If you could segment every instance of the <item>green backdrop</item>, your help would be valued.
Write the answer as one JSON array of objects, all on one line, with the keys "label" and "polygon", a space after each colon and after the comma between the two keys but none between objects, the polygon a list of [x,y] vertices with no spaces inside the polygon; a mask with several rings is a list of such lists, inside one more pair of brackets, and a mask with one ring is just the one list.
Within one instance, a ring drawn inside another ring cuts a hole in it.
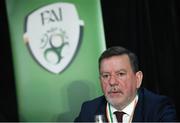
[{"label": "green backdrop", "polygon": [[[73,121],[74,119],[79,113],[82,102],[96,97],[102,94],[99,82],[98,75],[98,58],[100,54],[105,48],[105,43],[103,25],[102,19],[101,10],[100,0],[6,0],[7,9],[10,34],[13,57],[14,69],[18,102],[18,109],[20,121]],[[58,2],[64,2],[73,4],[76,8],[80,19],[84,22],[82,37],[78,49],[74,58],[67,68],[61,72],[57,74],[48,71],[38,64],[36,60],[32,56],[28,49],[27,44],[24,42],[23,37],[25,30],[25,20],[28,15],[33,12],[44,6],[52,4]]]},{"label": "green backdrop", "polygon": [[[6,4],[7,8],[9,25],[11,44],[13,55],[14,70],[18,102],[18,109],[20,121],[73,121],[74,119],[79,113],[82,102],[96,97],[102,94],[100,87],[98,76],[98,58],[100,54],[105,48],[105,43],[103,25],[102,20],[100,0],[6,0]],[[28,15],[33,12],[44,6],[59,2],[58,3],[64,2],[73,4],[76,8],[78,13],[79,18],[84,22],[82,37],[79,45],[76,54],[71,62],[68,67],[61,72],[57,74],[48,71],[41,66],[32,56],[28,49],[27,44],[23,41],[23,36],[25,32],[25,20]]]}]

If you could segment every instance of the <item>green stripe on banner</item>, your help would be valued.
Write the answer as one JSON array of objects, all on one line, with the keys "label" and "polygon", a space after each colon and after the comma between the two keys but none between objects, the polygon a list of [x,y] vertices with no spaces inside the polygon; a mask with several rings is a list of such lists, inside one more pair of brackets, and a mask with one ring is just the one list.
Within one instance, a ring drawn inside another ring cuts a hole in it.
[{"label": "green stripe on banner", "polygon": [[6,3],[8,15],[9,27],[13,57],[14,69],[18,102],[18,109],[20,121],[73,121],[80,111],[80,107],[83,101],[91,99],[102,94],[100,87],[98,76],[98,58],[101,52],[106,48],[105,43],[101,9],[100,0],[6,0]]}]

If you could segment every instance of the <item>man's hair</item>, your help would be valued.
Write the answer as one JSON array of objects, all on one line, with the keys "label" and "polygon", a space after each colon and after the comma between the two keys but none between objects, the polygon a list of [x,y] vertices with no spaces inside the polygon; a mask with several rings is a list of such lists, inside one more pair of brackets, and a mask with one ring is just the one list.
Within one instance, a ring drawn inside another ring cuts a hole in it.
[{"label": "man's hair", "polygon": [[132,69],[135,74],[138,70],[139,71],[138,61],[137,57],[134,53],[127,49],[123,47],[119,46],[113,46],[115,47],[111,47],[104,51],[99,58],[99,68],[100,70],[101,61],[104,59],[109,58],[113,56],[128,55]]}]

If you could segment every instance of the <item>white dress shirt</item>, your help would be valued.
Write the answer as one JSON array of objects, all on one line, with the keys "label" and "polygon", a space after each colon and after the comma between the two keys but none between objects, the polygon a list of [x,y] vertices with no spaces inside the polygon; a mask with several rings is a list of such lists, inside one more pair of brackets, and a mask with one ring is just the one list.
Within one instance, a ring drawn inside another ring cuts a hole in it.
[{"label": "white dress shirt", "polygon": [[[128,123],[132,122],[133,115],[136,104],[138,100],[138,96],[137,94],[133,101],[122,110],[121,111],[123,111],[125,113],[127,113],[123,115],[122,123]],[[107,108],[108,112],[107,110],[107,116],[109,120],[110,118],[111,120],[110,115],[112,116],[112,119],[112,120],[114,120],[109,122],[118,123],[116,117],[117,116],[113,113],[116,111],[120,111],[119,110],[115,109],[111,104],[109,106],[111,107]],[[112,114],[110,114],[111,112]],[[109,111],[110,110],[112,111]]]}]

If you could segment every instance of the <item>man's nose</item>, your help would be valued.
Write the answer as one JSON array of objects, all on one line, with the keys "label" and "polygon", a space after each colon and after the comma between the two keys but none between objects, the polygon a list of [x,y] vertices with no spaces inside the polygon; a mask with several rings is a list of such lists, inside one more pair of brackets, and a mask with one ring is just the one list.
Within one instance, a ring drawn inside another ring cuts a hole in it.
[{"label": "man's nose", "polygon": [[109,83],[112,87],[112,85],[117,85],[118,83],[116,76],[112,75],[110,77]]}]

